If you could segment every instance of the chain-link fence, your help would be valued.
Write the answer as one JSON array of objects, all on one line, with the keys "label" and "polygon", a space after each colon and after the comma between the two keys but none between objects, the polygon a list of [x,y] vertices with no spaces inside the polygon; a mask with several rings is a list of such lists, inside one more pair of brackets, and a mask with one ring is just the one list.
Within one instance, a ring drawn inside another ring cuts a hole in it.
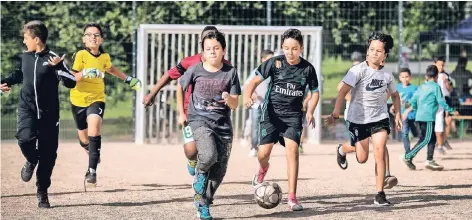
[{"label": "chain-link fence", "polygon": [[[18,62],[15,55],[23,51],[22,38],[22,25],[28,21],[37,19],[45,22],[49,29],[48,45],[56,52],[71,57],[73,53],[82,48],[83,27],[86,23],[95,22],[102,24],[105,30],[105,39],[103,46],[111,55],[113,65],[131,75],[133,71],[133,39],[133,28],[141,24],[194,24],[239,25],[302,26],[323,26],[323,56],[321,70],[324,78],[323,105],[322,114],[329,114],[333,107],[337,84],[351,65],[350,58],[353,51],[365,52],[367,36],[373,31],[383,31],[392,35],[395,40],[395,46],[388,58],[386,66],[396,72],[398,68],[399,56],[402,63],[408,62],[414,73],[413,84],[420,84],[427,65],[432,63],[432,57],[449,54],[449,61],[446,65],[446,71],[453,71],[460,56],[471,57],[471,45],[460,43],[420,42],[420,33],[448,29],[471,16],[472,2],[403,2],[400,8],[398,2],[294,2],[290,1],[242,2],[238,1],[222,2],[107,2],[1,2],[1,62],[1,76],[5,78]],[[103,137],[115,140],[132,140],[134,124],[133,94],[127,86],[112,76],[106,76],[107,105],[103,131]],[[13,139],[16,131],[16,112],[19,88],[17,85],[8,96],[2,96],[1,139]],[[61,98],[61,139],[72,139],[76,136],[75,125],[72,118],[67,90],[62,89]],[[346,138],[341,125],[334,128],[334,132],[324,129],[325,139]],[[400,14],[402,18],[402,29],[399,20]],[[400,38],[403,46],[399,47]]]}]

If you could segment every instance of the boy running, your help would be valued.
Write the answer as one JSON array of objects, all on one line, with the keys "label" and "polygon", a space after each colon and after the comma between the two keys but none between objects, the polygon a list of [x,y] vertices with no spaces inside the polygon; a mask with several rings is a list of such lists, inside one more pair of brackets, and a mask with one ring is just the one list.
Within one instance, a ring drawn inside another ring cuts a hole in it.
[{"label": "boy running", "polygon": [[38,166],[36,173],[37,179],[36,184],[37,188],[38,208],[50,208],[50,204],[48,198],[48,189],[51,184],[51,175],[56,162],[58,145],[59,131],[59,108],[58,85],[60,81],[63,81],[64,86],[68,88],[74,88],[76,84],[75,79],[63,62],[64,55],[61,59],[45,45],[48,37],[48,29],[41,21],[31,21],[24,25],[23,29],[24,35],[23,43],[26,45],[27,51],[21,54],[21,65],[9,76],[1,80],[0,90],[3,92],[10,91],[11,86],[19,83],[23,84],[20,94],[18,113],[18,123],[16,137],[19,145],[24,156],[27,160],[21,170],[21,179],[25,182],[30,181],[34,173],[34,169]]},{"label": "boy running", "polygon": [[[390,131],[388,111],[386,107],[387,101],[387,90],[391,93],[392,98],[394,102],[395,109],[400,109],[400,99],[395,87],[395,82],[392,73],[383,70],[383,64],[388,55],[389,51],[393,46],[393,40],[391,36],[381,33],[375,32],[370,35],[368,42],[367,60],[351,68],[343,79],[343,84],[338,94],[335,107],[331,116],[325,123],[332,125],[339,117],[341,108],[347,93],[351,92],[351,100],[347,117],[348,129],[351,136],[351,146],[356,146],[356,155],[359,162],[363,163],[367,161],[369,153],[369,137],[373,144],[375,161],[376,185],[377,194],[374,200],[374,204],[381,205],[389,205],[390,203],[386,198],[384,191],[384,182],[386,171],[386,160],[385,162],[387,136]],[[401,121],[400,112],[398,112],[395,119],[396,125],[402,127]]]},{"label": "boy running", "polygon": [[318,82],[315,68],[307,61],[300,57],[303,50],[303,37],[300,31],[296,29],[288,29],[282,36],[282,47],[284,55],[276,56],[268,60],[259,66],[257,70],[257,76],[247,85],[247,90],[244,94],[245,106],[249,109],[254,103],[251,96],[256,87],[265,79],[270,77],[271,79],[265,101],[262,105],[262,112],[259,135],[259,149],[258,154],[259,168],[253,179],[253,187],[262,183],[269,168],[269,161],[271,152],[274,144],[278,142],[286,147],[286,152],[288,172],[288,202],[289,208],[293,211],[300,211],[304,209],[297,200],[296,196],[299,162],[299,155],[298,148],[302,131],[303,103],[303,98],[307,84],[312,95],[306,115],[307,124],[315,127],[313,116],[314,111],[319,99]]},{"label": "boy running", "polygon": [[201,44],[205,61],[190,67],[180,79],[179,83],[185,91],[192,85],[193,90],[191,94],[188,112],[188,122],[193,132],[193,137],[196,143],[198,153],[194,179],[192,186],[195,192],[194,199],[194,203],[197,209],[197,215],[202,219],[212,219],[209,209],[210,204],[212,204],[214,194],[221,183],[225,175],[231,150],[231,146],[233,137],[232,125],[230,116],[231,110],[237,108],[238,104],[238,98],[241,92],[240,82],[236,69],[230,65],[222,62],[226,51],[226,43],[223,33],[216,31],[212,31],[203,36]]}]

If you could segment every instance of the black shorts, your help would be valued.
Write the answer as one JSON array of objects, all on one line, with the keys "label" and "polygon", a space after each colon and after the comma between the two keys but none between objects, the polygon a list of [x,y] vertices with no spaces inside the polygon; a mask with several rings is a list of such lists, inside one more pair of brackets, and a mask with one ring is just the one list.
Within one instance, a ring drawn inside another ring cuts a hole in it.
[{"label": "black shorts", "polygon": [[298,116],[289,116],[291,117],[283,116],[279,116],[272,113],[272,114],[267,110],[263,110],[260,123],[258,135],[259,137],[259,143],[260,145],[276,143],[278,142],[285,147],[284,137],[295,141],[299,146],[300,140],[302,128],[302,115]]},{"label": "black shorts", "polygon": [[95,102],[93,103],[87,107],[79,107],[72,104],[72,111],[76,126],[78,130],[82,130],[87,129],[88,126],[87,121],[87,117],[92,114],[96,114],[100,116],[103,119],[105,108],[105,103],[103,102]]},{"label": "black shorts", "polygon": [[453,104],[452,101],[451,97],[447,96],[444,97],[446,102],[449,106],[453,106],[451,105]]},{"label": "black shorts", "polygon": [[382,120],[375,122],[364,124],[357,124],[347,121],[348,130],[350,135],[350,142],[351,146],[355,146],[356,143],[365,139],[371,137],[371,135],[378,132],[382,130],[386,130],[388,135],[390,132],[390,128],[389,119],[387,118]]}]

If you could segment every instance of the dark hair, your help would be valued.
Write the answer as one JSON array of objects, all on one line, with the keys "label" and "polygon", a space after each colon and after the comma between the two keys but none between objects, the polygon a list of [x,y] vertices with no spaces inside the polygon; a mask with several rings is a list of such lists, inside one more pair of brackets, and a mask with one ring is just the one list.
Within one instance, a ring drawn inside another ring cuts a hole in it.
[{"label": "dark hair", "polygon": [[354,51],[351,55],[351,60],[352,62],[356,61],[358,62],[362,62],[364,58],[362,54],[363,53],[357,52],[359,51]]},{"label": "dark hair", "polygon": [[426,72],[426,76],[429,78],[432,78],[438,76],[438,72],[439,72],[437,67],[435,66],[437,65],[429,65],[427,68]]},{"label": "dark hair", "polygon": [[274,52],[268,49],[266,49],[262,51],[260,56],[262,57],[260,58],[266,58],[268,56],[274,55]]},{"label": "dark hair", "polygon": [[300,30],[296,29],[289,29],[285,31],[282,36],[282,43],[287,39],[291,38],[297,40],[302,47],[303,45],[303,37]]},{"label": "dark hair", "polygon": [[411,72],[409,68],[401,68],[399,72],[399,73],[403,72],[407,72],[409,76],[411,76]]},{"label": "dark hair", "polygon": [[45,45],[48,37],[48,30],[46,26],[40,21],[36,20],[28,22],[24,25],[23,29],[26,33],[27,30],[32,36],[33,37],[38,37],[41,41]]},{"label": "dark hair", "polygon": [[218,29],[214,26],[207,26],[203,29],[202,34],[202,36],[204,32],[207,31],[218,31]]},{"label": "dark hair", "polygon": [[[90,23],[86,24],[83,30],[84,34],[86,30],[91,27],[94,27],[98,29],[102,38],[103,38],[103,32],[100,24],[96,23]],[[104,51],[102,47],[103,46],[99,46],[99,51],[100,53],[104,53]]]},{"label": "dark hair", "polygon": [[389,54],[390,49],[392,49],[394,45],[393,39],[391,35],[385,34],[381,32],[373,32],[369,37],[368,42],[368,46],[370,46],[370,45],[373,40],[377,40],[382,42],[384,43],[384,47],[385,53]]},{"label": "dark hair", "polygon": [[458,60],[456,69],[458,67],[466,67],[467,65],[468,60],[467,57],[460,57]]},{"label": "dark hair", "polygon": [[441,61],[445,62],[445,57],[443,56],[436,56],[438,57],[434,57],[434,63],[439,62],[437,61]]},{"label": "dark hair", "polygon": [[203,37],[201,43],[201,47],[203,51],[204,47],[204,41],[207,39],[216,39],[221,45],[223,49],[226,49],[226,41],[223,33],[218,31],[210,31],[204,36]]}]

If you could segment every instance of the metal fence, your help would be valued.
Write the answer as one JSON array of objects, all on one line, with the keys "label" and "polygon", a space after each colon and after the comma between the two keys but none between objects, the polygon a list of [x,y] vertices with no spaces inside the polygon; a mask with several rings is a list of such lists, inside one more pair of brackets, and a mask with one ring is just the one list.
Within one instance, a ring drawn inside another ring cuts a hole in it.
[{"label": "metal fence", "polygon": [[[323,52],[322,67],[325,87],[322,113],[327,114],[332,110],[334,87],[350,65],[349,57],[353,51],[365,52],[366,38],[371,31],[379,30],[391,33],[395,40],[396,46],[389,58],[387,67],[396,72],[400,56],[398,43],[402,42],[402,51],[408,56],[410,65],[417,68],[416,73],[421,73],[426,64],[431,63],[431,58],[436,55],[445,55],[448,47],[450,62],[445,69],[452,71],[459,56],[471,57],[471,44],[444,44],[431,42],[419,45],[419,32],[437,30],[450,28],[471,15],[472,2],[404,2],[400,3],[391,1],[381,2],[290,2],[285,1],[245,2],[105,2],[1,2],[1,29],[2,40],[1,45],[1,76],[4,78],[15,62],[14,55],[23,51],[21,26],[28,21],[36,19],[44,21],[50,29],[49,46],[58,53],[70,56],[81,47],[82,28],[86,23],[95,22],[103,24],[105,31],[104,49],[111,53],[113,64],[131,75],[135,68],[135,27],[141,24],[200,24],[233,25],[302,26],[323,26]],[[106,81],[108,97],[104,123],[107,134],[103,138],[132,140],[134,131],[134,95],[117,79],[107,76]],[[9,97],[2,96],[1,139],[13,139],[16,128],[16,103],[13,97],[18,93],[12,93]],[[63,101],[61,115],[61,139],[72,139],[76,136],[74,123],[72,119],[66,90],[62,90],[61,97]],[[333,131],[323,127],[325,139],[332,139],[334,134],[341,136],[341,127]],[[421,83],[420,76],[415,79],[415,83]],[[403,27],[401,29],[399,19],[400,14]],[[423,62],[419,66],[419,57]]]}]

